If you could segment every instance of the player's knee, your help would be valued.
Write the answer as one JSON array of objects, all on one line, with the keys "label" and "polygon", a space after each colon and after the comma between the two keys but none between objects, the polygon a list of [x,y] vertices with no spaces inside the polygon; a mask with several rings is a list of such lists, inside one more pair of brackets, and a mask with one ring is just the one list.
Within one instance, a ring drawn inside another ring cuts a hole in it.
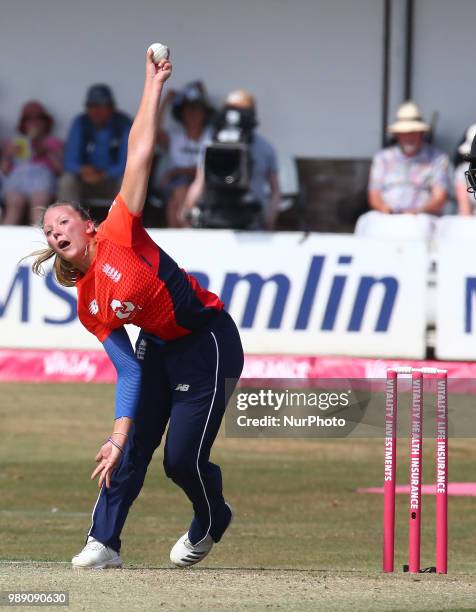
[{"label": "player's knee", "polygon": [[174,481],[178,481],[192,477],[197,473],[195,458],[189,454],[185,453],[167,453],[164,458],[164,468],[166,475]]}]

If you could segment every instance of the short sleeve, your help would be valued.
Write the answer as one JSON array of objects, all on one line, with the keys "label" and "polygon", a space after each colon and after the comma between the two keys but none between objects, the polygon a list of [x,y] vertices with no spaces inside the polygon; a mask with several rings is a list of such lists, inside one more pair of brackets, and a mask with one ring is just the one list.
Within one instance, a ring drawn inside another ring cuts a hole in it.
[{"label": "short sleeve", "polygon": [[120,194],[118,194],[112,204],[109,210],[106,218],[100,225],[98,229],[98,237],[107,239],[119,245],[129,247],[133,245],[137,232],[143,229],[141,216],[134,215],[129,211],[125,202]]},{"label": "short sleeve", "polygon": [[442,189],[440,190],[448,191],[450,186],[450,164],[448,156],[445,154],[439,154],[436,158],[434,162],[433,186]]},{"label": "short sleeve", "polygon": [[368,186],[368,190],[381,190],[384,184],[385,166],[383,158],[381,154],[377,153],[373,158],[370,170],[369,181]]}]

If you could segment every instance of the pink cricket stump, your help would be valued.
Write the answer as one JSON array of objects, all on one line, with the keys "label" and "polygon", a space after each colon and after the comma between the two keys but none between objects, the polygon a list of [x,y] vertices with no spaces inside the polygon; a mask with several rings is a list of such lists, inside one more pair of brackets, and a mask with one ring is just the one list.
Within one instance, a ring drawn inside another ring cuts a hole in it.
[{"label": "pink cricket stump", "polygon": [[410,573],[418,573],[420,569],[421,509],[422,458],[422,449],[423,401],[423,373],[415,370],[412,374],[411,428],[410,439],[410,496],[409,519],[409,557],[408,568]]},{"label": "pink cricket stump", "polygon": [[436,572],[446,574],[447,570],[448,523],[447,513],[448,503],[448,384],[446,372],[441,372],[437,374],[437,395],[436,418]]},{"label": "pink cricket stump", "polygon": [[394,572],[394,549],[395,527],[395,497],[396,475],[396,438],[397,416],[397,393],[398,375],[396,371],[388,369],[386,384],[385,429],[384,491],[384,514],[383,537],[383,572]]}]

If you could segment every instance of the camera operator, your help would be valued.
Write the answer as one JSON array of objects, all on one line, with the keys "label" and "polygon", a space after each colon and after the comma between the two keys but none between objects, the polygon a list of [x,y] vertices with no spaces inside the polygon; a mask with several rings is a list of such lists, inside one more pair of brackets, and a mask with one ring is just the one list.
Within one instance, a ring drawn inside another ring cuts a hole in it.
[{"label": "camera operator", "polygon": [[203,150],[195,178],[188,191],[185,201],[185,214],[191,215],[195,226],[255,230],[274,230],[281,195],[278,180],[276,155],[273,147],[255,129],[257,125],[255,100],[251,94],[242,90],[237,90],[228,95],[215,127],[215,132],[212,143]]}]

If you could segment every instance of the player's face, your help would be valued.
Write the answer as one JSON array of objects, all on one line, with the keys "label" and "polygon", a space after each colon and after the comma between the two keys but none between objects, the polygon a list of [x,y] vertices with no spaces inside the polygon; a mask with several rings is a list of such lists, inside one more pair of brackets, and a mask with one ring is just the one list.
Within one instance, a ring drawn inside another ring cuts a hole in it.
[{"label": "player's face", "polygon": [[74,263],[82,260],[86,251],[90,240],[94,233],[94,226],[91,220],[83,220],[78,212],[68,205],[51,207],[47,210],[44,217],[43,230],[49,246],[59,255],[67,261]]},{"label": "player's face", "polygon": [[416,155],[420,150],[422,146],[423,142],[423,132],[410,132],[408,133],[402,133],[397,135],[397,140],[400,147],[402,151],[405,155],[410,157]]}]

